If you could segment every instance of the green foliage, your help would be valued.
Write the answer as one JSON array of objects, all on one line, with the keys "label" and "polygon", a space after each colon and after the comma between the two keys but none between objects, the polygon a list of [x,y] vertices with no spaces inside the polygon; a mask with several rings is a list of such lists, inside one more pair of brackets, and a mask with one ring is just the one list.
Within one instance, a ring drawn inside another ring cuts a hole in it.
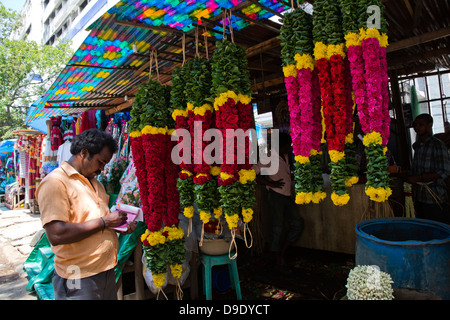
[{"label": "green foliage", "polygon": [[[167,98],[167,89],[158,82],[154,80],[149,80],[148,82],[140,85],[138,91],[135,96],[132,109],[136,109],[131,115],[131,117],[140,117],[139,130],[142,130],[147,125],[163,128],[171,124],[171,115],[168,106],[169,102]],[[132,124],[132,128],[136,130],[137,119],[135,119]]]},{"label": "green foliage", "polygon": [[195,195],[192,191],[194,187],[194,184],[193,179],[185,179],[185,180],[178,178],[177,181],[177,188],[179,192],[180,198],[180,206],[181,208],[185,208],[191,206],[192,206],[195,201]]},{"label": "green foliage", "polygon": [[183,110],[186,108],[186,96],[184,92],[185,88],[185,84],[186,78],[185,74],[186,68],[176,67],[172,73],[172,85],[170,101],[170,112],[172,112],[176,109]]},{"label": "green foliage", "polygon": [[371,144],[370,146],[365,148],[366,156],[368,160],[367,169],[367,181],[366,186],[371,186],[375,188],[382,187],[384,188],[389,187],[390,181],[389,182],[388,162],[387,158],[383,151],[383,146],[379,144]]},{"label": "green foliage", "polygon": [[208,98],[210,97],[211,83],[211,65],[209,61],[202,57],[195,57],[190,64],[188,69],[186,69],[185,85],[186,101],[192,103],[196,107],[201,106],[206,103]]},{"label": "green foliage", "polygon": [[342,16],[342,27],[344,35],[350,33],[350,32],[355,33],[359,33],[359,13],[360,15],[359,9],[356,8],[358,0],[339,0]]},{"label": "green foliage", "polygon": [[293,11],[284,15],[279,39],[281,40],[281,54],[283,67],[289,64],[295,64],[294,56],[298,53],[301,54],[313,54],[314,46],[312,40],[312,18],[313,17],[300,8],[298,8]]},{"label": "green foliage", "polygon": [[220,207],[220,199],[217,194],[217,179],[213,178],[207,181],[203,184],[194,184],[195,201],[199,210],[211,212],[216,208]]},{"label": "green foliage", "polygon": [[[42,45],[32,41],[13,40],[12,33],[20,27],[20,17],[17,13],[5,8],[0,2],[0,116],[0,138],[8,138],[8,133],[19,127],[23,127],[28,105],[45,93],[61,71],[64,66],[69,60],[73,53],[69,43],[61,43],[54,47],[52,46]],[[42,82],[33,81],[31,76],[35,74],[40,75],[42,79]]]},{"label": "green foliage", "polygon": [[328,45],[331,44],[339,44],[344,42],[344,35],[342,31],[342,21],[339,3],[338,1],[319,0],[314,2],[313,25],[313,38],[314,42],[321,42]]},{"label": "green foliage", "polygon": [[213,99],[222,93],[229,90],[246,95],[250,95],[252,94],[248,67],[248,62],[246,58],[246,53],[244,48],[225,39],[222,41],[217,41],[215,50],[211,60],[212,79],[211,96],[210,102],[213,102]]},{"label": "green foliage", "polygon": [[385,8],[381,0],[355,0],[356,3],[354,7],[355,17],[358,17],[358,28],[367,28],[367,21],[372,14],[372,12],[367,13],[367,8],[372,5],[377,5],[380,9],[380,16],[381,20],[380,22],[381,26],[380,31],[384,33],[387,33],[388,24],[384,16]]}]

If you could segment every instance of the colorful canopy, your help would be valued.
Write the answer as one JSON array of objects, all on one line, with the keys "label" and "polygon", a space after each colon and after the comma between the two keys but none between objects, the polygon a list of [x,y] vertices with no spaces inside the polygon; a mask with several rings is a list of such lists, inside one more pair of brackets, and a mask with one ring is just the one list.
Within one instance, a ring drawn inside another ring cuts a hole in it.
[{"label": "colorful canopy", "polygon": [[[222,27],[221,22],[222,8],[229,9],[240,5],[239,13],[256,20],[267,19],[273,16],[276,12],[280,13],[290,8],[285,3],[275,0],[190,0],[122,0],[115,5],[89,27],[90,33],[46,93],[31,106],[26,122],[31,126],[40,119],[94,108],[106,110],[117,107],[127,102],[130,95],[138,85],[148,80],[149,60],[150,51],[155,49],[170,55],[159,62],[159,68],[167,67],[181,61],[182,51],[180,42],[182,35],[194,29],[196,24],[202,24],[201,18],[214,20],[220,24],[208,26],[218,32],[208,32],[211,37],[222,38]],[[232,16],[232,30],[240,30],[250,25],[247,20]],[[192,31],[188,39],[192,42]],[[133,52],[133,45],[135,45],[137,52]]]}]

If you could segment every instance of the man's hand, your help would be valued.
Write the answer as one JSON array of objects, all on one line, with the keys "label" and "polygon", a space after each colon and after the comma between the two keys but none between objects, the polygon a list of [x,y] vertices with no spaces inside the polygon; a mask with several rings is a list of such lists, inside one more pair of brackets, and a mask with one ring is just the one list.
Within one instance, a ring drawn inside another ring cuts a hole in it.
[{"label": "man's hand", "polygon": [[107,228],[111,228],[116,227],[126,222],[127,216],[126,212],[120,211],[114,211],[103,217],[103,219]]},{"label": "man's hand", "polygon": [[137,226],[137,222],[135,221],[131,222],[129,222],[128,225],[127,231],[124,232],[120,232],[120,233],[125,235],[126,234],[130,234],[134,232],[136,230]]}]

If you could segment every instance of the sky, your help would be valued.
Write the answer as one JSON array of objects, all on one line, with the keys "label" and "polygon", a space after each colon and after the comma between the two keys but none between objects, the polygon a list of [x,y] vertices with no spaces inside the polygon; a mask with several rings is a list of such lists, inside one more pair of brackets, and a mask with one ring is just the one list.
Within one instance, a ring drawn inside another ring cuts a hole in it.
[{"label": "sky", "polygon": [[9,8],[14,10],[20,13],[21,10],[26,0],[0,0],[6,8]]}]

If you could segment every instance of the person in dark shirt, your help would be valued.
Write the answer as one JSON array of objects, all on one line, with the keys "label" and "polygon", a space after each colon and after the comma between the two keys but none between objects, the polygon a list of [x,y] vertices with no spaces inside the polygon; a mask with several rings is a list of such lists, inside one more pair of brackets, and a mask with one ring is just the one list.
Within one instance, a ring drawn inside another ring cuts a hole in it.
[{"label": "person in dark shirt", "polygon": [[413,126],[417,134],[417,141],[413,144],[414,154],[412,173],[408,178],[408,182],[415,185],[415,206],[417,217],[446,223],[450,223],[447,201],[448,198],[445,180],[450,174],[450,157],[447,149],[444,143],[440,140],[433,136],[432,128],[433,124],[433,119],[431,115],[427,114],[420,114],[414,119]]}]

